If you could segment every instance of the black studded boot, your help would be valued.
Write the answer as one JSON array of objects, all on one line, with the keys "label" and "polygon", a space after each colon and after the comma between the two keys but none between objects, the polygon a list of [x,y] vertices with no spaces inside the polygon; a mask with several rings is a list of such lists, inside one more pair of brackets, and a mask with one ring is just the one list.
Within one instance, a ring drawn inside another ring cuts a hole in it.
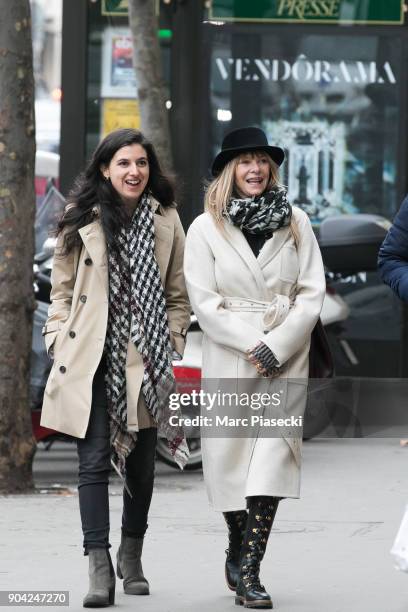
[{"label": "black studded boot", "polygon": [[270,596],[266,591],[259,578],[260,565],[265,553],[268,539],[279,502],[279,498],[269,497],[250,497],[247,527],[242,547],[242,552],[238,582],[235,601],[236,605],[242,605],[247,608],[258,609],[271,609],[273,605]]},{"label": "black studded boot", "polygon": [[227,524],[229,542],[227,550],[226,548],[225,576],[228,588],[233,591],[235,591],[237,586],[239,573],[240,556],[242,544],[246,529],[248,514],[245,509],[240,511],[236,511],[224,512],[223,515]]}]

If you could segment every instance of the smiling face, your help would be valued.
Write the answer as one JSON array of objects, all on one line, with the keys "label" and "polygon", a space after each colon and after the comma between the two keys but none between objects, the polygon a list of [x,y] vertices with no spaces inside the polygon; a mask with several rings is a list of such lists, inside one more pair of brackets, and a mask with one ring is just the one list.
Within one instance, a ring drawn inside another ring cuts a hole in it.
[{"label": "smiling face", "polygon": [[137,204],[148,182],[150,172],[148,159],[146,150],[139,144],[132,144],[123,147],[118,150],[112,158],[108,166],[101,168],[102,173],[106,179],[110,179],[112,185],[117,192],[121,197],[125,204],[133,205]]},{"label": "smiling face", "polygon": [[257,152],[250,152],[240,155],[237,161],[235,172],[235,188],[243,197],[251,197],[261,195],[266,189],[270,181],[271,173],[271,167],[269,157],[261,151]]}]

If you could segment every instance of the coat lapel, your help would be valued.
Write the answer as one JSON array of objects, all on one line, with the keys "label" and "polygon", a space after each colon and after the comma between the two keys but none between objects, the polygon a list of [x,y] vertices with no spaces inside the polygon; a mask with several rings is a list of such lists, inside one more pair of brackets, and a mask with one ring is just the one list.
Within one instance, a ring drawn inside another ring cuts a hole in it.
[{"label": "coat lapel", "polygon": [[247,241],[241,230],[234,226],[226,222],[224,225],[228,241],[235,250],[238,255],[249,269],[256,281],[258,287],[262,295],[267,299],[268,292],[265,280],[259,263]]},{"label": "coat lapel", "polygon": [[154,221],[155,239],[166,241],[167,240],[171,243],[172,234],[171,229],[171,225],[164,217],[159,214],[154,213]]},{"label": "coat lapel", "polygon": [[287,240],[290,232],[290,226],[286,226],[278,230],[273,234],[272,238],[266,241],[263,247],[260,252],[257,260],[258,264],[261,268],[265,267],[279,252]]},{"label": "coat lapel", "polygon": [[100,275],[107,295],[108,295],[108,274],[107,257],[106,242],[102,227],[99,220],[95,220],[95,221],[83,227],[78,231],[84,244],[97,271]]},{"label": "coat lapel", "polygon": [[[153,212],[154,223],[155,239],[155,243],[157,240],[172,243],[172,226],[162,214],[160,214],[161,211],[159,202],[152,196],[150,196],[150,205]],[[155,246],[155,252],[157,256],[157,243]]]},{"label": "coat lapel", "polygon": [[287,240],[290,232],[290,226],[285,227],[275,232],[272,238],[266,241],[257,258],[256,258],[245,237],[240,229],[226,222],[225,227],[227,238],[230,243],[252,273],[261,292],[267,301],[269,298],[269,293],[262,270],[273,258],[277,256],[279,252]]}]

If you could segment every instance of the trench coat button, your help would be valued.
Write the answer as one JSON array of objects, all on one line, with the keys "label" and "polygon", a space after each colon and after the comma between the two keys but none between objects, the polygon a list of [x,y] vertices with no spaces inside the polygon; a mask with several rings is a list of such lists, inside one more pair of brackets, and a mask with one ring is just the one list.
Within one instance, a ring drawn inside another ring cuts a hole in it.
[{"label": "trench coat button", "polygon": [[90,259],[89,257],[84,260],[85,265],[89,266],[93,264],[91,263],[93,263],[91,257]]},{"label": "trench coat button", "polygon": [[66,368],[65,366],[61,366],[60,365],[59,370],[61,373],[65,373],[66,372]]},{"label": "trench coat button", "polygon": [[80,297],[80,301],[83,303],[85,303],[87,300],[87,296],[85,295],[81,295]]},{"label": "trench coat button", "polygon": [[76,337],[76,333],[74,331],[70,331],[69,334],[70,338],[74,338]]}]

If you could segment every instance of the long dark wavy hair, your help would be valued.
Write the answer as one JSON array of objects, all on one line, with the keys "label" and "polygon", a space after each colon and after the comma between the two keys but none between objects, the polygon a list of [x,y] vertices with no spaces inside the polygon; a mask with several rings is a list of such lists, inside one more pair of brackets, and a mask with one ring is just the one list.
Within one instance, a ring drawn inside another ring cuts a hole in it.
[{"label": "long dark wavy hair", "polygon": [[76,180],[67,200],[68,206],[58,225],[57,235],[64,231],[63,255],[69,254],[74,247],[81,244],[81,240],[78,230],[94,220],[95,214],[94,207],[98,206],[100,219],[107,242],[110,247],[116,248],[116,237],[118,232],[129,220],[122,201],[119,195],[110,182],[105,179],[100,168],[108,166],[116,152],[122,147],[135,144],[141,145],[146,150],[149,166],[149,179],[145,189],[165,207],[175,206],[174,186],[172,179],[163,172],[152,143],[138,130],[125,128],[113,131],[104,138],[93,153],[92,157],[85,170]]}]

